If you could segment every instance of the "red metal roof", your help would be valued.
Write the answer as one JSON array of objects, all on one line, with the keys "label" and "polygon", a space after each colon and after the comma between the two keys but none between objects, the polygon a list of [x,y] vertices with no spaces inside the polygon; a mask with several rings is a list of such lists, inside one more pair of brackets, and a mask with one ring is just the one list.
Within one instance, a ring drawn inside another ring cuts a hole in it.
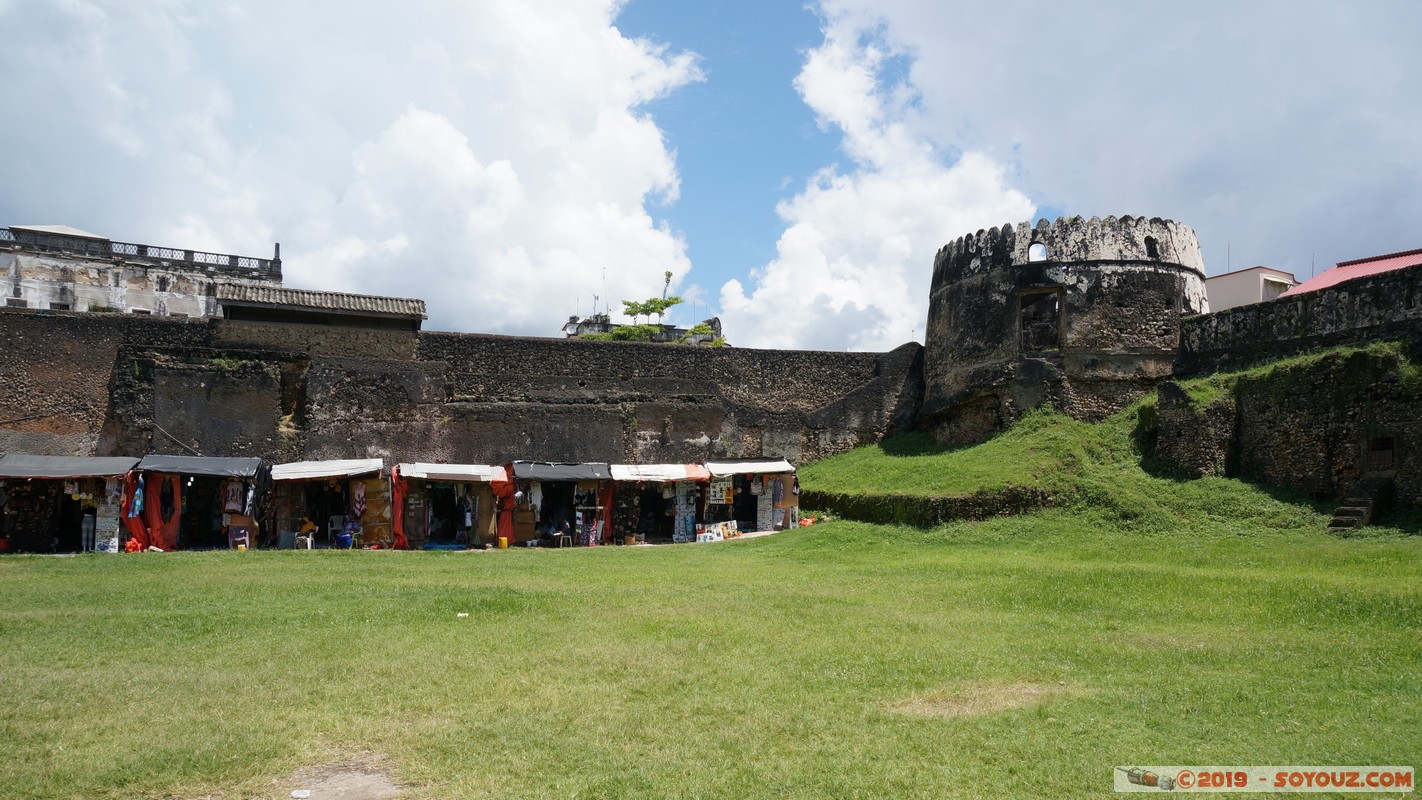
[{"label": "red metal roof", "polygon": [[1285,291],[1281,296],[1291,296],[1331,287],[1346,281],[1414,266],[1422,265],[1422,248],[1396,253],[1342,262],[1320,274]]}]

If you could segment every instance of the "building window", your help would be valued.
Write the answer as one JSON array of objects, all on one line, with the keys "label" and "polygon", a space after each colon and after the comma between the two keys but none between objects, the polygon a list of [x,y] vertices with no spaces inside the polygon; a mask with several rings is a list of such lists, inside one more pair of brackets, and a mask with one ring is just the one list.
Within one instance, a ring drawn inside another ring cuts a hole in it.
[{"label": "building window", "polygon": [[71,310],[71,303],[55,302],[50,302],[48,306],[50,310],[56,310],[67,311]]},{"label": "building window", "polygon": [[1394,469],[1395,463],[1395,438],[1391,436],[1379,436],[1371,439],[1368,445],[1366,465],[1367,471],[1385,471]]},{"label": "building window", "polygon": [[1146,250],[1147,257],[1151,259],[1156,259],[1160,258],[1157,240],[1155,238],[1147,236],[1144,241]]},{"label": "building window", "polygon": [[152,311],[145,309],[134,308],[129,312],[136,315],[151,315]]},{"label": "building window", "polygon": [[1265,301],[1276,299],[1285,291],[1290,288],[1290,284],[1285,282],[1265,277],[1263,280],[1263,285],[1260,299]]},{"label": "building window", "polygon": [[1047,247],[1044,243],[1038,242],[1034,242],[1029,246],[1028,253],[1028,261],[1033,262],[1046,261],[1049,256]]},{"label": "building window", "polygon": [[1019,318],[1022,352],[1047,352],[1060,350],[1061,324],[1061,293],[1058,288],[1038,291],[1024,292],[1019,299]]},{"label": "building window", "polygon": [[161,292],[165,292],[169,291],[170,279],[168,276],[158,276],[156,281],[157,287],[157,291]]},{"label": "building window", "polygon": [[28,304],[23,298],[6,298],[6,307],[24,308],[28,308]]}]

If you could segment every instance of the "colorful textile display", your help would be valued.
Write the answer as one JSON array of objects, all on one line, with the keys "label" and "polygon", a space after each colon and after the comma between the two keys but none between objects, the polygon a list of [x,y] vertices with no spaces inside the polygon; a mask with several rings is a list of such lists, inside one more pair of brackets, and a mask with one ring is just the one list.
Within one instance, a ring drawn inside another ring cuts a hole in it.
[{"label": "colorful textile display", "polygon": [[366,496],[366,489],[364,481],[352,481],[351,504],[351,510],[352,516],[358,519],[363,517],[367,507]]}]

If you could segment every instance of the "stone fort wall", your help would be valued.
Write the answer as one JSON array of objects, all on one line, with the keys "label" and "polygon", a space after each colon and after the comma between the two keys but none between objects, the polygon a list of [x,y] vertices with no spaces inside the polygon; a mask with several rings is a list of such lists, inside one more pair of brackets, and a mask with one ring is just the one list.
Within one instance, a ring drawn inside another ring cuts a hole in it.
[{"label": "stone fort wall", "polygon": [[934,267],[925,348],[925,393],[921,425],[944,443],[974,442],[1005,428],[1031,408],[1045,402],[1079,419],[1098,420],[1116,411],[1172,373],[1179,343],[1181,316],[1205,310],[1203,267],[1195,234],[1189,227],[1161,218],[1127,217],[1075,218],[1003,226],[960,238],[938,251]]},{"label": "stone fort wall", "polygon": [[1381,471],[1393,477],[1397,499],[1413,504],[1422,502],[1422,385],[1413,373],[1422,353],[1422,268],[1415,267],[1352,280],[1334,287],[1183,320],[1176,374],[1184,378],[1237,370],[1327,348],[1397,341],[1400,345],[1307,358],[1236,378],[1222,396],[1202,405],[1169,381],[1160,387],[1156,452],[1166,464],[1187,475],[1219,474],[1287,487],[1317,498],[1342,498],[1369,471],[1373,444],[1388,441],[1392,464]]},{"label": "stone fort wall", "polygon": [[2,311],[0,333],[9,344],[0,357],[0,452],[70,455],[146,454],[258,455],[277,461],[354,457],[483,463],[515,459],[632,462],[687,461],[716,456],[785,456],[798,464],[837,453],[913,426],[921,391],[922,348],[913,343],[882,354],[709,348],[444,333],[365,330],[213,320],[176,320],[108,314]]},{"label": "stone fort wall", "polygon": [[1351,280],[1329,288],[1189,318],[1182,321],[1179,352],[1174,371],[1181,375],[1226,371],[1318,349],[1388,340],[1422,339],[1422,268],[1414,267]]}]

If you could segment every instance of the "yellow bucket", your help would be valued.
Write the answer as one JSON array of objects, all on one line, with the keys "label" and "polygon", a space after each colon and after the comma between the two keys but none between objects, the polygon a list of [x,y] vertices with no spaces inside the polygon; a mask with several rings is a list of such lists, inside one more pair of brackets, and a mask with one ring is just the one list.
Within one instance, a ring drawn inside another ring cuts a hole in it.
[{"label": "yellow bucket", "polygon": [[247,545],[244,543],[239,543],[237,547],[238,551],[244,551],[247,549]]},{"label": "yellow bucket", "polygon": [[499,549],[507,549],[508,545],[508,537],[498,537],[498,541],[497,545]]}]

